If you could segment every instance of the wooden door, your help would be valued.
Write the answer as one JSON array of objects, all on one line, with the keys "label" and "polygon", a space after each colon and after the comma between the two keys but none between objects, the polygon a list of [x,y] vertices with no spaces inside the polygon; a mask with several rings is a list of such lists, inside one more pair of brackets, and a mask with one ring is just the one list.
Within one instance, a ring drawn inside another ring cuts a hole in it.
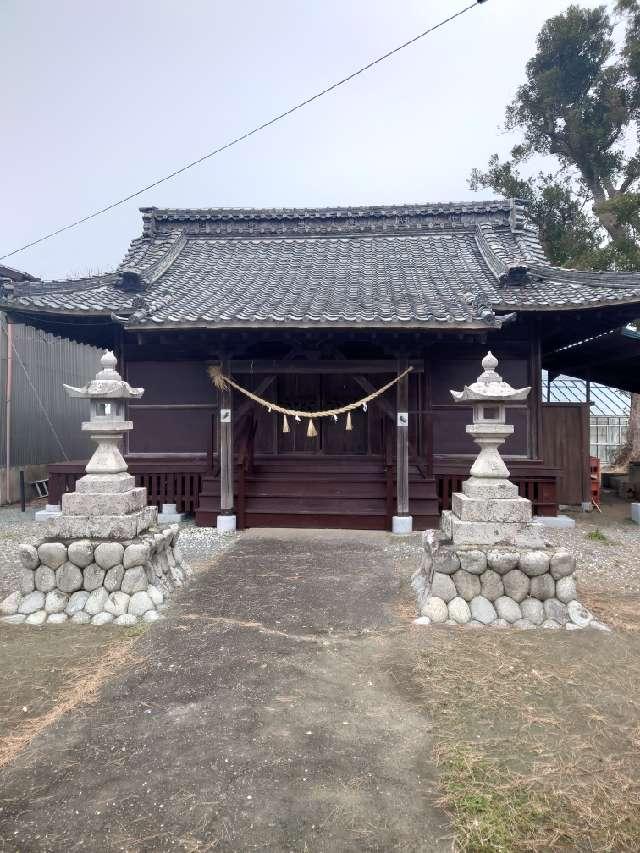
[{"label": "wooden door", "polygon": [[544,403],[542,407],[542,440],[543,460],[545,464],[558,468],[557,491],[557,500],[558,504],[576,505],[590,500],[589,433],[589,405],[577,403]]},{"label": "wooden door", "polygon": [[[339,415],[337,422],[332,418],[324,418],[322,425],[323,451],[327,455],[342,454],[366,454],[368,449],[368,425],[369,411],[365,412],[360,408],[351,412],[352,431],[346,431],[346,415]],[[339,408],[364,396],[364,392],[354,381],[351,377],[344,375],[330,375],[322,377],[323,395],[323,409]]]},{"label": "wooden door", "polygon": [[[351,454],[367,454],[368,412],[359,409],[351,413],[352,430],[346,431],[346,415],[339,416],[337,422],[330,418],[321,418],[314,421],[318,435],[312,439],[307,437],[308,420],[297,421],[288,417],[290,433],[282,433],[282,416],[278,421],[278,454],[302,453],[332,455]],[[362,389],[348,376],[340,375],[283,375],[278,378],[278,403],[287,408],[311,411],[338,408],[363,395]]]},{"label": "wooden door", "polygon": [[[320,377],[306,374],[295,375],[291,374],[286,374],[278,377],[278,402],[285,408],[311,411],[322,409],[322,397]],[[288,418],[290,433],[282,433],[282,416],[279,416],[278,435],[278,453],[303,453],[316,454],[321,452],[321,431],[319,422],[314,422],[318,431],[318,436],[314,438],[308,438],[306,434],[308,426],[308,420],[303,420],[296,422],[293,417]]]}]

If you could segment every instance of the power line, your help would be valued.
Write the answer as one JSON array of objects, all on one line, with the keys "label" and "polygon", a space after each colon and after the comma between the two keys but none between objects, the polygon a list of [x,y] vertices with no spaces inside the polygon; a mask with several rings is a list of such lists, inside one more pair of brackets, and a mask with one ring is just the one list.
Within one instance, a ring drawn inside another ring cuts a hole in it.
[{"label": "power line", "polygon": [[118,200],[83,217],[24,245],[0,256],[1,261],[97,217],[141,195],[151,189],[179,175],[271,126],[350,81],[406,48],[410,46],[479,5],[488,0],[474,0],[469,5],[359,68],[347,76],[331,84],[322,90],[303,100],[278,115],[168,174]]}]

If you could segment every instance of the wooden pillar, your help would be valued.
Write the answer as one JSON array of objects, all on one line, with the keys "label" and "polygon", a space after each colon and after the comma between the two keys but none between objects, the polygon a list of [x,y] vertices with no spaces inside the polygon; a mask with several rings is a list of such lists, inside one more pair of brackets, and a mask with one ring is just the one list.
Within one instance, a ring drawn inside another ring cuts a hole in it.
[{"label": "wooden pillar", "polygon": [[[219,452],[220,466],[220,509],[222,515],[232,515],[234,507],[234,454],[233,431],[232,389],[228,387],[225,391],[220,391],[220,420],[219,424],[220,444]],[[229,376],[229,360],[222,362],[221,368],[224,375]]]},{"label": "wooden pillar", "polygon": [[542,404],[543,400],[542,377],[542,358],[539,321],[536,317],[529,325],[530,344],[529,349],[529,382],[531,389],[527,403],[529,415],[528,458],[533,459],[541,459],[542,445]]},{"label": "wooden pillar", "polygon": [[423,446],[422,453],[426,460],[427,472],[430,476],[433,475],[434,467],[434,444],[433,421],[432,396],[432,382],[431,361],[427,352],[424,356],[424,377],[422,385],[423,391],[423,403],[422,407],[423,413]]},{"label": "wooden pillar", "polygon": [[[409,515],[409,448],[408,425],[408,375],[397,383],[397,516]],[[398,374],[402,373],[408,366],[408,359],[398,359]]]}]

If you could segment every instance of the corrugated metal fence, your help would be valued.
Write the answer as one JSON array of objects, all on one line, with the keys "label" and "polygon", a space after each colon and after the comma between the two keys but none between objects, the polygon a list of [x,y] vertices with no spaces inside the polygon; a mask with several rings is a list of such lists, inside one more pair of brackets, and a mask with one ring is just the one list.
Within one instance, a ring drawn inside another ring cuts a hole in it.
[{"label": "corrugated metal fence", "polygon": [[[64,382],[78,387],[93,378],[99,368],[100,350],[57,337],[25,325],[12,324],[13,343],[10,418],[10,467],[44,464],[67,459],[83,459],[89,456],[90,440],[80,429],[81,421],[88,417],[88,401],[68,398],[62,386]],[[6,317],[0,313],[0,467],[5,468],[7,464],[6,422],[7,414],[8,329]]]}]

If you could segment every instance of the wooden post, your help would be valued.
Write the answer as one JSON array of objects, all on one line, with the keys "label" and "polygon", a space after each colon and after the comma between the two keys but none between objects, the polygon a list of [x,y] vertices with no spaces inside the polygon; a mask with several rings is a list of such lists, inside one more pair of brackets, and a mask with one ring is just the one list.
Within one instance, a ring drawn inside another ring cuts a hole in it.
[{"label": "wooden post", "polygon": [[[397,383],[397,516],[405,516],[409,514],[409,451],[408,424],[408,375]],[[408,366],[408,359],[398,359],[398,374],[406,370]]]},{"label": "wooden post", "polygon": [[428,475],[433,476],[434,468],[434,446],[432,396],[432,365],[428,354],[424,355],[424,380],[422,385],[423,391],[423,399],[422,404],[423,416],[423,446],[422,453],[426,460],[427,470]]},{"label": "wooden post", "polygon": [[5,491],[5,502],[10,505],[11,499],[10,493],[11,489],[11,420],[13,369],[13,324],[7,320],[6,331],[7,329],[7,367],[5,393],[5,434],[6,438],[5,443]]},{"label": "wooden post", "polygon": [[535,319],[530,325],[529,333],[530,337],[529,358],[529,380],[531,391],[527,402],[529,418],[528,455],[529,459],[537,459],[541,458],[542,438],[542,403],[543,399],[542,378],[542,359],[539,324]]},{"label": "wooden post", "polygon": [[[220,392],[220,420],[219,424],[220,440],[219,458],[220,462],[220,509],[222,515],[233,515],[234,505],[234,456],[233,429],[232,390],[229,386],[226,390]],[[221,368],[224,375],[229,376],[229,360],[222,362]]]}]

